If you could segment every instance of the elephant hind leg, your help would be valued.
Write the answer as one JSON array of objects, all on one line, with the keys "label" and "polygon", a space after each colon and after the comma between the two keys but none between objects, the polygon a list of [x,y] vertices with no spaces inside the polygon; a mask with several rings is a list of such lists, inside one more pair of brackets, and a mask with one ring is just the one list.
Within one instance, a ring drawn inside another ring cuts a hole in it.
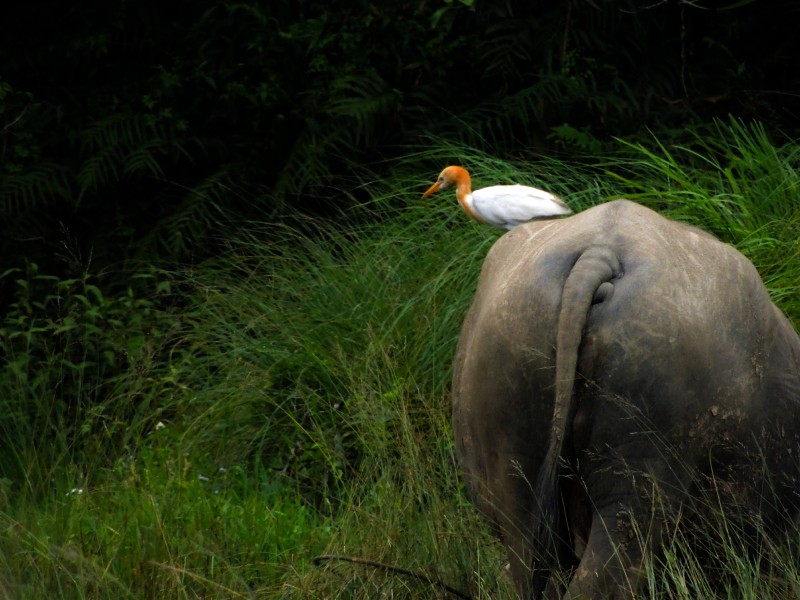
[{"label": "elephant hind leg", "polygon": [[643,565],[644,553],[649,549],[657,546],[660,531],[643,532],[633,520],[629,512],[614,507],[594,513],[591,527],[585,550],[575,571],[564,599],[575,600],[587,600],[599,598],[618,600],[625,600],[634,598],[644,578]]}]

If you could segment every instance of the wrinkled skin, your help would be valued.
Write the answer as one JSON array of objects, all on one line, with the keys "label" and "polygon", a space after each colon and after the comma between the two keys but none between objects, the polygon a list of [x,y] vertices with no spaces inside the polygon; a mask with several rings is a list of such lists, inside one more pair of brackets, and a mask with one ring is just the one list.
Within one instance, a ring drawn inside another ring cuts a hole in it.
[{"label": "wrinkled skin", "polygon": [[[668,508],[684,505],[711,473],[748,497],[754,510],[782,526],[797,516],[800,442],[800,339],[784,315],[773,305],[754,267],[741,253],[699,230],[667,219],[639,205],[620,199],[565,219],[527,224],[511,231],[496,242],[485,261],[475,298],[464,324],[455,361],[453,419],[457,454],[472,499],[497,530],[507,548],[513,577],[521,598],[631,598],[640,587],[642,555],[659,547]],[[573,568],[566,590],[550,578],[552,568]],[[764,467],[773,483],[768,487]]]}]

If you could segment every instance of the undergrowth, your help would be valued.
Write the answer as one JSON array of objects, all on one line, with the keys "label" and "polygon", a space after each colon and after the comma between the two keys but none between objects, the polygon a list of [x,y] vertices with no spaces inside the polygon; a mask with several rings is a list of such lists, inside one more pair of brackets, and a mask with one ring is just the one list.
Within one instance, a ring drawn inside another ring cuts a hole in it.
[{"label": "undergrowth", "polygon": [[[796,323],[800,322],[800,188],[797,145],[771,142],[758,126],[732,122],[686,137],[681,144],[619,145],[619,152],[600,161],[511,160],[485,156],[462,146],[441,143],[427,150],[409,149],[404,160],[372,165],[373,176],[353,182],[352,194],[370,199],[331,223],[292,215],[283,224],[250,222],[219,233],[228,251],[203,263],[179,269],[143,268],[122,287],[85,267],[73,280],[57,280],[30,264],[26,272],[8,271],[1,276],[14,295],[0,327],[3,368],[0,377],[0,598],[214,597],[221,598],[441,598],[446,592],[420,578],[362,564],[332,560],[315,566],[315,555],[343,555],[401,567],[455,587],[475,599],[513,596],[502,550],[463,493],[453,452],[449,420],[450,366],[460,325],[474,289],[483,257],[501,233],[467,220],[449,192],[421,202],[420,196],[446,163],[469,167],[476,187],[513,182],[532,184],[560,194],[576,212],[617,197],[627,197],[705,229],[742,250],[759,269],[774,299]],[[726,597],[781,598],[798,590],[797,548],[790,543],[764,547],[754,558],[711,526],[707,546],[724,548],[725,569],[737,571],[721,591],[690,544],[677,535],[647,565],[651,598]],[[764,576],[765,555],[772,567]]]}]

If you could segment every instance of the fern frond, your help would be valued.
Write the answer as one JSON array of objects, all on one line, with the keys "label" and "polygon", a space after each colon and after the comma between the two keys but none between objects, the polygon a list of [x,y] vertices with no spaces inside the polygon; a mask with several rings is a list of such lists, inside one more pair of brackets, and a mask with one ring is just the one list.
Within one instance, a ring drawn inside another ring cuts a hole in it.
[{"label": "fern frond", "polygon": [[[483,78],[492,77],[507,84],[511,82],[518,81],[524,76],[525,72],[519,66],[534,63],[533,47],[538,44],[533,39],[536,34],[527,26],[516,20],[503,20],[491,25],[478,43],[477,48],[482,60],[486,62],[483,71]],[[539,40],[538,45],[542,45],[543,41]]]},{"label": "fern frond", "polygon": [[329,180],[333,175],[330,163],[331,157],[329,151],[330,141],[325,137],[317,135],[307,128],[296,140],[289,152],[283,168],[277,179],[275,186],[275,192],[279,197],[289,194],[299,194],[319,183]]},{"label": "fern frond", "polygon": [[385,115],[396,108],[399,103],[400,93],[390,88],[382,77],[372,70],[359,75],[349,74],[335,80],[330,89],[330,101],[323,109],[323,113],[332,119],[346,119],[348,123],[342,128],[343,123],[338,124],[339,128],[349,133],[355,143],[368,143],[373,137],[373,133]]},{"label": "fern frond", "polygon": [[221,207],[230,203],[230,198],[233,193],[231,189],[230,177],[227,171],[222,170],[206,178],[191,188],[185,190],[178,202],[170,201],[169,206],[176,206],[169,214],[164,216],[143,240],[142,247],[147,248],[162,247],[170,256],[180,256],[195,247],[202,246],[212,232],[218,228],[225,212]]},{"label": "fern frond", "polygon": [[130,152],[127,156],[123,157],[123,174],[130,175],[139,172],[144,172],[160,178],[164,177],[164,171],[156,155],[164,155],[163,149],[157,142],[151,142]]},{"label": "fern frond", "polygon": [[0,218],[6,222],[22,214],[43,210],[57,202],[72,201],[72,192],[70,182],[70,173],[66,167],[52,163],[41,163],[21,173],[7,173],[0,180]]},{"label": "fern frond", "polygon": [[112,181],[118,180],[122,162],[124,158],[121,147],[112,145],[104,147],[84,160],[75,176],[79,190],[79,197],[83,197],[88,192],[94,191]]},{"label": "fern frond", "polygon": [[186,150],[171,130],[174,123],[145,114],[114,113],[96,121],[80,132],[81,155],[85,157],[76,175],[79,188],[79,196],[94,191],[107,184],[118,181],[122,175],[132,175],[141,173],[162,178],[164,171],[160,161],[164,156],[180,154],[186,155]]},{"label": "fern frond", "polygon": [[288,194],[301,194],[316,186],[325,185],[333,176],[332,164],[337,160],[346,162],[370,145],[387,129],[401,102],[401,94],[396,90],[392,89],[380,75],[372,70],[359,74],[348,74],[336,79],[329,88],[317,90],[321,100],[320,119],[307,119],[305,129],[296,139],[276,183],[275,190],[278,197]]}]

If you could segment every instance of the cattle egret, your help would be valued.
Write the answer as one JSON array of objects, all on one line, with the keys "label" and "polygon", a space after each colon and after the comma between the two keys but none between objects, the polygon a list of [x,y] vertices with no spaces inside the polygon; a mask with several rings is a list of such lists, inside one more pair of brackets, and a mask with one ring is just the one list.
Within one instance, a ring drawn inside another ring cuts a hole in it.
[{"label": "cattle egret", "polygon": [[493,186],[472,191],[470,176],[466,169],[458,166],[448,166],[442,171],[437,180],[422,196],[423,200],[435,193],[455,185],[457,198],[463,210],[471,217],[480,222],[509,230],[521,224],[532,220],[555,217],[570,214],[571,210],[561,199],[550,193],[533,187],[520,185],[505,185]]}]

